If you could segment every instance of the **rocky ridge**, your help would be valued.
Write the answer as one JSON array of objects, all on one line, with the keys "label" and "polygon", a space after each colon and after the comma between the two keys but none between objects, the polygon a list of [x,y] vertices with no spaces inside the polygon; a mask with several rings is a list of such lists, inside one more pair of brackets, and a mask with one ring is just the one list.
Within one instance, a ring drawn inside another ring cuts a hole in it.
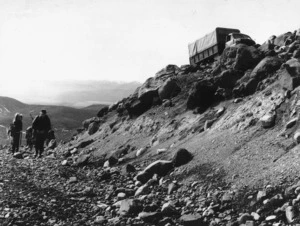
[{"label": "rocky ridge", "polygon": [[[41,160],[33,160],[30,153],[23,152],[19,159],[13,158],[3,151],[1,167],[4,173],[0,181],[2,189],[0,222],[6,225],[203,225],[283,225],[300,223],[299,216],[299,166],[300,160],[298,143],[300,142],[299,121],[299,113],[300,43],[296,41],[289,44],[278,41],[276,47],[266,43],[260,46],[249,46],[241,44],[225,49],[219,61],[212,64],[203,64],[196,67],[169,65],[150,78],[130,96],[107,108],[101,109],[96,117],[83,121],[83,129],[73,136],[71,141],[48,152],[46,157]],[[294,39],[293,34],[287,34],[285,39]]]}]

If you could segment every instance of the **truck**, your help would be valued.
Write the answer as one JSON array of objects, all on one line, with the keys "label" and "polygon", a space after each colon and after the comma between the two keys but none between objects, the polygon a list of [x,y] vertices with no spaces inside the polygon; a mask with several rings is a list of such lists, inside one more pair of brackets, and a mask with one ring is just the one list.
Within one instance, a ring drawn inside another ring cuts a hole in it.
[{"label": "truck", "polygon": [[217,27],[214,31],[208,34],[192,43],[188,44],[189,56],[189,60],[191,65],[195,66],[201,63],[209,62],[214,60],[218,58],[222,53],[225,47],[232,46],[241,43],[249,45],[254,45],[255,43],[249,36],[244,34],[240,33],[240,30],[231,28],[225,28]]}]

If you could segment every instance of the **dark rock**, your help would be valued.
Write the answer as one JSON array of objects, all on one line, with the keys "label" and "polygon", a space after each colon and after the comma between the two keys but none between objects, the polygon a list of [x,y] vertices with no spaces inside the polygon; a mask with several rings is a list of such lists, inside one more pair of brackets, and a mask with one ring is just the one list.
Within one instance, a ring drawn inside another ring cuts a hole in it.
[{"label": "dark rock", "polygon": [[168,174],[173,168],[173,162],[171,161],[162,160],[158,160],[152,163],[148,166],[141,172],[136,176],[136,179],[139,181],[143,183],[146,183],[149,179],[153,177],[154,174],[156,174],[159,176],[164,176]]},{"label": "dark rock", "polygon": [[187,101],[187,108],[189,109],[193,109],[197,107],[201,107],[204,109],[205,109],[211,105],[214,101],[214,95],[217,89],[217,87],[212,83],[207,80],[204,80],[197,82],[192,89]]},{"label": "dark rock", "polygon": [[108,162],[109,160],[109,165],[110,167],[118,163],[118,159],[115,155],[111,155],[110,157],[109,155]]},{"label": "dark rock", "polygon": [[285,127],[286,129],[290,129],[291,128],[297,123],[298,119],[296,116],[295,118],[294,118],[287,122],[286,126]]},{"label": "dark rock", "polygon": [[178,167],[182,165],[186,164],[190,161],[192,160],[193,156],[190,152],[183,148],[182,148],[178,150],[173,157],[172,162],[174,166],[174,167]]},{"label": "dark rock", "polygon": [[97,114],[97,117],[102,117],[108,113],[109,108],[110,107],[106,106],[102,108],[101,108]]},{"label": "dark rock", "polygon": [[220,75],[215,77],[214,80],[215,81],[214,83],[219,87],[232,89],[235,85],[238,80],[243,76],[243,73],[241,71],[237,71],[232,69],[228,69],[228,70],[223,71]]},{"label": "dark rock", "polygon": [[92,122],[97,122],[100,120],[96,117],[92,117],[94,118],[87,119],[82,122],[83,128],[87,130],[89,126]]},{"label": "dark rock", "polygon": [[13,154],[13,157],[19,159],[23,159],[23,154],[21,152],[17,152]]},{"label": "dark rock", "polygon": [[99,181],[106,180],[112,179],[111,178],[111,174],[108,172],[102,172],[99,178]]},{"label": "dark rock", "polygon": [[124,199],[126,200],[122,200],[121,203],[119,211],[120,215],[124,216],[131,215],[136,215],[140,212],[142,211],[142,204],[140,200],[132,199]]},{"label": "dark rock", "polygon": [[127,164],[126,167],[126,172],[128,173],[132,173],[136,171],[135,167],[133,165],[129,164]]},{"label": "dark rock", "polygon": [[294,51],[292,57],[295,58],[300,58],[300,49],[298,49]]},{"label": "dark rock", "polygon": [[284,64],[283,65],[291,76],[296,77],[300,76],[300,59],[296,59],[294,58],[289,60]]},{"label": "dark rock", "polygon": [[[267,57],[260,61],[259,63],[253,70],[250,74],[248,73],[247,73],[237,82],[240,83],[239,88],[239,96],[244,96],[252,94],[256,91],[259,83],[268,76],[272,74],[277,71],[280,67],[282,65],[283,61],[277,57]],[[237,93],[237,87],[236,87],[234,92]]]},{"label": "dark rock", "polygon": [[178,94],[181,90],[180,88],[174,79],[168,78],[158,90],[158,94],[161,100],[168,99],[169,99],[178,95]]},{"label": "dark rock", "polygon": [[147,106],[152,106],[154,98],[158,97],[158,93],[157,89],[152,89],[142,88],[144,89],[140,89],[138,93],[138,98],[141,102],[142,103]]},{"label": "dark rock", "polygon": [[94,122],[90,123],[90,124],[88,128],[88,134],[91,135],[97,132],[100,126],[100,123],[98,122]]},{"label": "dark rock", "polygon": [[131,100],[125,104],[125,107],[128,112],[129,116],[131,117],[138,116],[142,114],[151,108],[152,104],[140,101],[139,99],[133,99]]},{"label": "dark rock", "polygon": [[89,145],[93,143],[94,141],[92,138],[91,140],[83,141],[76,147],[79,148],[84,148]]}]

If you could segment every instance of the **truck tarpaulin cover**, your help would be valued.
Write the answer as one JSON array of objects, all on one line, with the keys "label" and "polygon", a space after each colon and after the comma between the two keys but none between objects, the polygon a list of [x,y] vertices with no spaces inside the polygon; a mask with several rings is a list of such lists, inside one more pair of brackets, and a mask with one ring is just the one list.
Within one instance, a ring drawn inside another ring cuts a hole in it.
[{"label": "truck tarpaulin cover", "polygon": [[206,35],[202,38],[188,45],[189,51],[189,56],[192,57],[204,50],[216,44],[217,44],[217,39],[216,30]]}]

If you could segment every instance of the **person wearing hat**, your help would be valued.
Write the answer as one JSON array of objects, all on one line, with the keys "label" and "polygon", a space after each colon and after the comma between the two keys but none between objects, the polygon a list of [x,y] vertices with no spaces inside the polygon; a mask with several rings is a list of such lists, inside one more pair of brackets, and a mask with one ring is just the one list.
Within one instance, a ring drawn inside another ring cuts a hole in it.
[{"label": "person wearing hat", "polygon": [[40,158],[41,157],[44,150],[44,143],[47,137],[48,131],[51,130],[51,123],[46,111],[46,110],[43,109],[38,116],[36,116],[32,123],[32,127],[34,131],[35,137],[35,158],[38,157]]}]

